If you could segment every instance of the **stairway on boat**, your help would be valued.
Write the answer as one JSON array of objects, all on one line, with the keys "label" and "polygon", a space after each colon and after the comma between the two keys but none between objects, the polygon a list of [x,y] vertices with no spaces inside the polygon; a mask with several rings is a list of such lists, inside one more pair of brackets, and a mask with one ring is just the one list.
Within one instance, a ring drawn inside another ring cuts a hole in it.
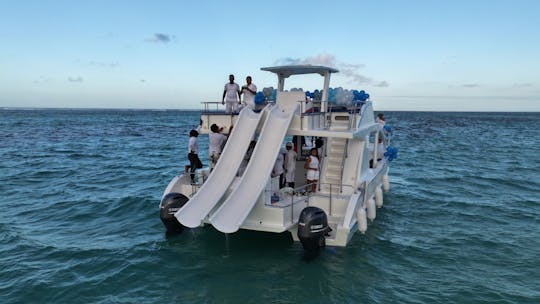
[{"label": "stairway on boat", "polygon": [[[341,190],[337,187],[341,184],[343,171],[343,165],[345,158],[345,152],[348,139],[342,138],[328,137],[326,143],[326,155],[324,159],[325,164],[325,168],[323,168],[322,175],[320,179],[321,182],[320,191],[324,193],[334,192],[335,193]],[[329,130],[337,131],[348,130],[349,128],[349,120],[333,120]],[[331,190],[329,185],[333,185]]]}]

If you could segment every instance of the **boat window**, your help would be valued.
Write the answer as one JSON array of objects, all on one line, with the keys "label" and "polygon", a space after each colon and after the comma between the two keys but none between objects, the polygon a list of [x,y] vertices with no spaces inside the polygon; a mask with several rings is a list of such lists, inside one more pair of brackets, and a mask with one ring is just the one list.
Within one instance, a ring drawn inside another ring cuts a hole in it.
[{"label": "boat window", "polygon": [[347,121],[349,120],[349,116],[336,115],[334,119],[336,120],[343,121]]}]

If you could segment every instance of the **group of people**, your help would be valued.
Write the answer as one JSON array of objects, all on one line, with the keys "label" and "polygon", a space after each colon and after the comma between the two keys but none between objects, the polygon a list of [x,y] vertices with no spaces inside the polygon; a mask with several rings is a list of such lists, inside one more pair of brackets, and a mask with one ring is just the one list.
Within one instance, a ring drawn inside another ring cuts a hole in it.
[{"label": "group of people", "polygon": [[[295,188],[296,163],[297,153],[293,147],[294,146],[292,142],[288,142],[286,145],[286,149],[285,153],[278,153],[278,155],[272,171],[271,177],[275,177],[279,176],[279,188],[288,187]],[[306,170],[306,184],[310,185],[310,191],[314,192],[316,191],[320,173],[319,166],[320,162],[319,157],[318,148],[313,148],[310,150],[310,154],[307,158],[303,168]]]},{"label": "group of people", "polygon": [[[294,189],[295,183],[297,152],[293,148],[293,143],[288,141],[284,153],[279,152],[270,177],[279,177],[279,187],[282,188],[286,186]],[[228,137],[220,132],[224,129],[212,124],[210,128],[211,132],[209,135],[209,148],[210,168],[211,172],[216,165],[221,153],[224,145]],[[190,131],[189,135],[188,152],[188,159],[190,164],[185,167],[186,173],[190,173],[191,182],[195,184],[195,170],[204,167],[198,156],[198,140],[199,130],[194,129]],[[306,170],[306,180],[307,184],[311,184],[311,191],[315,192],[317,189],[317,185],[319,178],[319,154],[317,148],[312,148],[309,156],[306,160],[304,167]],[[256,142],[251,140],[248,150],[240,167],[238,174],[242,175],[252,155]]]},{"label": "group of people", "polygon": [[[255,96],[257,92],[257,88],[255,84],[252,83],[252,77],[247,75],[246,80],[246,84],[240,88],[239,85],[234,82],[234,76],[232,73],[229,77],[229,82],[225,84],[222,98],[222,102],[225,106],[225,113],[238,113],[240,109],[240,105],[247,106],[253,109],[256,109],[255,104]],[[240,98],[243,94],[243,100]]]},{"label": "group of people", "polygon": [[279,187],[282,188],[286,186],[293,188],[295,187],[296,162],[297,154],[294,150],[291,142],[286,143],[286,150],[279,152],[270,177],[275,177],[279,176]]},{"label": "group of people", "polygon": [[[223,148],[228,137],[220,132],[224,129],[219,127],[216,124],[212,124],[210,128],[211,132],[209,135],[209,147],[210,169],[212,171],[216,164],[221,154]],[[191,182],[194,183],[195,181],[195,170],[204,167],[198,156],[198,136],[200,131],[201,125],[199,127],[190,131],[189,135],[188,150],[188,159],[190,163],[189,165],[185,166],[185,171],[190,173]],[[232,125],[231,127],[228,132],[232,131]]]}]

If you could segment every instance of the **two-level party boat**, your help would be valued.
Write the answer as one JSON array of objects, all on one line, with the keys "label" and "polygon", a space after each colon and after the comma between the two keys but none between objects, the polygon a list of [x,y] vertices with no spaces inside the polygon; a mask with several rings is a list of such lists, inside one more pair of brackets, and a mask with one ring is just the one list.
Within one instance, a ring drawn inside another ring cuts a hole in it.
[{"label": "two-level party boat", "polygon": [[[389,160],[381,155],[386,151],[390,137],[381,124],[375,121],[371,100],[367,100],[338,106],[328,102],[329,83],[331,74],[339,71],[330,67],[306,65],[261,68],[277,75],[278,81],[276,100],[267,104],[262,110],[256,112],[247,106],[237,114],[227,114],[207,102],[201,116],[202,124],[201,133],[210,133],[210,125],[226,126],[224,133],[229,133],[228,127],[233,126],[218,162],[212,172],[207,168],[197,170],[195,183],[187,172],[173,178],[164,192],[160,206],[161,219],[169,232],[209,225],[224,233],[233,233],[241,229],[279,233],[290,232],[294,240],[301,242],[305,250],[316,250],[323,246],[346,246],[356,231],[366,232],[369,219],[374,221],[377,208],[383,205],[383,189],[389,191]],[[283,153],[284,144],[293,140],[297,150],[295,188],[279,188],[279,177],[270,177],[279,152]],[[320,74],[324,80],[321,101],[309,99],[303,91],[284,91],[284,82],[288,77],[303,74]],[[320,157],[319,167],[320,175],[316,191],[312,191],[312,185],[306,185],[305,159],[309,154],[309,144],[301,145],[306,138],[318,138]],[[253,139],[256,143],[246,167],[245,156]]]}]

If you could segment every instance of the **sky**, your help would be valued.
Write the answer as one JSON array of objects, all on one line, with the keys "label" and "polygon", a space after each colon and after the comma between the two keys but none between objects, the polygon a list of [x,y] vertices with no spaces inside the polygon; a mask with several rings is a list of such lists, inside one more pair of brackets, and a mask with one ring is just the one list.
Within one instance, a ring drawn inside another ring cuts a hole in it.
[{"label": "sky", "polygon": [[[237,83],[244,84],[246,76],[251,75],[260,92],[264,87],[277,87],[275,74],[259,70],[262,67],[293,64],[328,65],[341,71],[333,75],[329,86],[367,91],[376,110],[425,111],[540,111],[540,0],[390,1],[155,1],[56,1],[0,0],[0,107],[202,109],[201,102],[220,101],[229,74],[235,74]],[[322,89],[323,81],[319,76],[300,76],[286,83],[286,89],[300,87],[306,90]]]}]

